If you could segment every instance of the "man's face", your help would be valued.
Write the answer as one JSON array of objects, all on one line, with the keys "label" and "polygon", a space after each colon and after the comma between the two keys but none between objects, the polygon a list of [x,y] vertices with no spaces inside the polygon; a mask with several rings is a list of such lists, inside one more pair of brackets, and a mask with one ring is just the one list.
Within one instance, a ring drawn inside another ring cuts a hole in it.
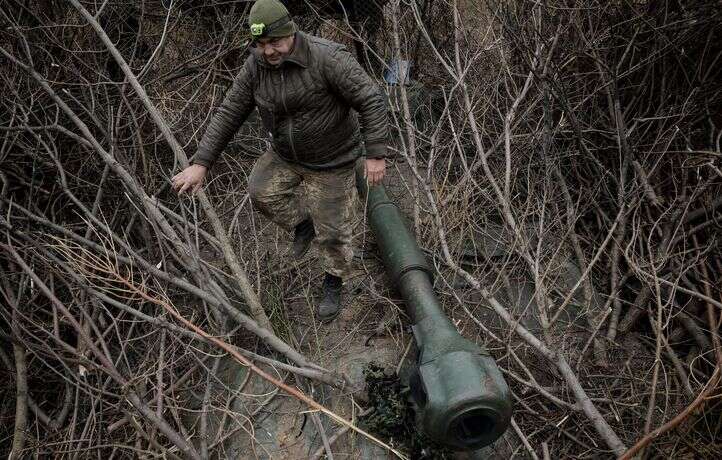
[{"label": "man's face", "polygon": [[285,56],[289,55],[293,48],[294,36],[290,36],[277,38],[260,38],[255,43],[256,48],[262,53],[264,58],[269,65],[279,65]]}]

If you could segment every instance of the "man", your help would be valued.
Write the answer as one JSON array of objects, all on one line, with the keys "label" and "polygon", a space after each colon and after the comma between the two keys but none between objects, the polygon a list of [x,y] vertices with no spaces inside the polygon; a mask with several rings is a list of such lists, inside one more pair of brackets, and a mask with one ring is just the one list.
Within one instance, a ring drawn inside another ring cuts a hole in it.
[{"label": "man", "polygon": [[[356,197],[354,166],[357,159],[363,157],[366,178],[371,185],[381,183],[385,173],[386,144],[388,132],[386,106],[378,88],[342,45],[299,32],[284,5],[277,0],[258,0],[251,8],[249,22],[253,43],[252,51],[209,125],[191,165],[173,178],[173,187],[180,193],[190,190],[194,192],[201,187],[208,170],[255,107],[259,110],[264,130],[269,133],[271,148],[256,161],[249,179],[249,193],[254,207],[276,224],[294,233],[292,252],[298,259],[305,254],[314,238],[317,242],[325,275],[323,283],[323,298],[317,309],[319,319],[325,322],[333,320],[340,313],[343,281],[349,275],[352,256],[352,214]],[[304,188],[306,199],[300,200],[296,190]]]}]

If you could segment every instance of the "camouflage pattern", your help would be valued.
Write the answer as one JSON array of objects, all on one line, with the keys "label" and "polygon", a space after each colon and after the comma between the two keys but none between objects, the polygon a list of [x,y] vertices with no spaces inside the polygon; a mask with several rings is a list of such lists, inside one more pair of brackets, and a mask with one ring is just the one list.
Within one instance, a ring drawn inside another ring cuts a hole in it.
[{"label": "camouflage pattern", "polygon": [[254,166],[249,179],[249,194],[254,207],[270,220],[293,234],[295,226],[307,218],[312,217],[316,234],[315,242],[319,250],[324,271],[347,280],[350,273],[353,254],[352,239],[356,198],[355,176],[354,165],[330,170],[316,170],[282,160],[274,151],[269,150],[258,159]]}]

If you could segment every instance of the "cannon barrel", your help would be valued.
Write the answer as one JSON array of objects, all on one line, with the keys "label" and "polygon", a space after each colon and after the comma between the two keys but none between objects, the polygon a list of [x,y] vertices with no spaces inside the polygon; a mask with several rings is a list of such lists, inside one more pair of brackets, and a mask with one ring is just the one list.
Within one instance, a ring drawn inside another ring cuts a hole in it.
[{"label": "cannon barrel", "polygon": [[356,171],[357,185],[360,195],[364,199],[368,221],[374,233],[388,274],[404,300],[418,350],[418,359],[410,379],[411,397],[416,408],[416,421],[421,431],[440,444],[456,450],[473,450],[493,443],[509,426],[511,415],[511,402],[508,387],[493,358],[480,346],[462,337],[444,313],[433,290],[433,273],[397,207],[388,197],[383,185],[367,187],[360,164]]}]

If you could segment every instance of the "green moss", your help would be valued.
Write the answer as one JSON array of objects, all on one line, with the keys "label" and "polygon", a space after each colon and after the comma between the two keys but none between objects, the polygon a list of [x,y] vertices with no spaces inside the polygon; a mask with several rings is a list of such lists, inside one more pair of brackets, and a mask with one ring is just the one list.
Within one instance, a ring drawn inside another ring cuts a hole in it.
[{"label": "green moss", "polygon": [[374,410],[360,420],[365,429],[406,453],[412,459],[451,459],[451,452],[431,440],[416,430],[415,412],[408,398],[409,388],[403,385],[396,375],[387,375],[382,367],[372,363],[364,371],[370,405]]}]

